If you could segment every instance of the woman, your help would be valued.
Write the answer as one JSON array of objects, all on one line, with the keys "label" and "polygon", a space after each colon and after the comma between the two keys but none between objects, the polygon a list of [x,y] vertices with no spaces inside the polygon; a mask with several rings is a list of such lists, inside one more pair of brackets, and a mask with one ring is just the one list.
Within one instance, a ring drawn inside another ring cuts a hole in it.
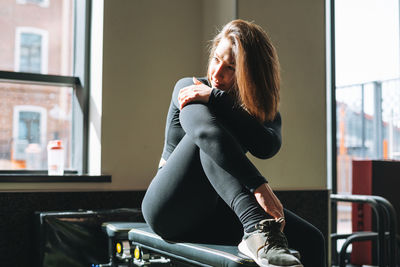
[{"label": "woman", "polygon": [[143,215],[153,230],[165,239],[176,240],[214,242],[239,244],[239,250],[253,259],[261,266],[303,266],[297,258],[289,253],[286,234],[292,247],[301,253],[304,265],[308,267],[320,267],[325,265],[323,236],[316,228],[292,213],[284,209],[265,179],[246,156],[246,151],[259,158],[267,159],[275,155],[281,147],[281,118],[278,111],[280,82],[278,58],[275,49],[266,33],[258,25],[241,20],[234,20],[226,25],[218,35],[214,38],[209,60],[207,78],[184,78],[176,83],[167,117],[165,136],[165,143],[158,171],[147,191],[142,204]]}]

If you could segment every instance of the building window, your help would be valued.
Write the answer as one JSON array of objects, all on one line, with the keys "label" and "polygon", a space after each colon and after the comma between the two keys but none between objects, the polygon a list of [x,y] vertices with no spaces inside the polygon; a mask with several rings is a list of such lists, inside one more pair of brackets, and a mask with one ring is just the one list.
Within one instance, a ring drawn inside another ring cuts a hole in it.
[{"label": "building window", "polygon": [[33,4],[37,5],[41,7],[48,7],[49,5],[49,1],[51,0],[17,0],[15,1],[19,4]]},{"label": "building window", "polygon": [[0,10],[8,10],[0,13],[0,29],[4,34],[0,34],[0,100],[0,158],[0,182],[2,173],[17,172],[37,173],[32,171],[47,171],[47,145],[50,140],[62,140],[65,152],[65,171],[79,174],[87,173],[87,163],[86,156],[88,109],[88,58],[89,50],[88,45],[90,1],[71,0],[53,1],[49,5],[49,0],[17,0],[12,3],[5,1],[0,1]]},{"label": "building window", "polygon": [[41,68],[42,62],[41,58],[42,52],[42,36],[37,34],[29,33],[22,33],[20,40],[20,55],[19,70],[23,72],[31,72],[42,73]]},{"label": "building window", "polygon": [[40,170],[44,168],[43,162],[46,139],[45,133],[48,131],[46,130],[47,120],[46,109],[38,106],[15,106],[13,114],[13,142],[11,164],[12,162],[14,168],[24,168],[32,170]]},{"label": "building window", "polygon": [[15,67],[15,71],[47,74],[48,43],[47,32],[43,30],[32,28],[22,28],[18,27],[16,35],[16,45],[15,43],[16,50]]},{"label": "building window", "polygon": [[41,112],[29,111],[19,111],[16,117],[18,122],[17,140],[27,140],[29,144],[30,143],[33,143],[40,144],[41,142],[40,134],[43,127],[41,127],[41,122],[46,118],[42,118],[45,116],[41,116]]}]

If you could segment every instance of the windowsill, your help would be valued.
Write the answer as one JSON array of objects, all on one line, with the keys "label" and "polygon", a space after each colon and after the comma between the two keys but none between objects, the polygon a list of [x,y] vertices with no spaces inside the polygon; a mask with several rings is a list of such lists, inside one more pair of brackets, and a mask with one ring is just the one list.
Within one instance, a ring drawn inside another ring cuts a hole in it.
[{"label": "windowsill", "polygon": [[88,183],[111,183],[111,175],[101,175],[79,174],[71,174],[67,173],[63,175],[57,176],[59,175],[49,175],[45,173],[0,173],[0,183],[44,183],[42,182],[49,183],[75,183],[79,182]]}]

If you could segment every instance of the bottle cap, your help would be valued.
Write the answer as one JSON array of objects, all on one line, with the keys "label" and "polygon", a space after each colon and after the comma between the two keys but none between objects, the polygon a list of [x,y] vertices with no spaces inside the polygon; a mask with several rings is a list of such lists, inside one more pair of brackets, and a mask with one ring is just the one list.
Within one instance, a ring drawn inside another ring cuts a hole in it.
[{"label": "bottle cap", "polygon": [[60,149],[64,148],[62,146],[62,140],[51,140],[50,142],[49,140],[48,149]]}]

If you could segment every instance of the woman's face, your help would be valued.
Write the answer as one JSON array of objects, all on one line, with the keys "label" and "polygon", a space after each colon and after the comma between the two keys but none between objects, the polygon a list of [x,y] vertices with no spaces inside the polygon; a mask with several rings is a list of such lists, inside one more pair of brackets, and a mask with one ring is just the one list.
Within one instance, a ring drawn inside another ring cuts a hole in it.
[{"label": "woman's face", "polygon": [[232,88],[234,84],[235,80],[235,62],[232,51],[232,45],[230,41],[226,38],[222,38],[216,48],[208,69],[208,75],[211,84],[213,88],[217,88],[226,91]]}]

